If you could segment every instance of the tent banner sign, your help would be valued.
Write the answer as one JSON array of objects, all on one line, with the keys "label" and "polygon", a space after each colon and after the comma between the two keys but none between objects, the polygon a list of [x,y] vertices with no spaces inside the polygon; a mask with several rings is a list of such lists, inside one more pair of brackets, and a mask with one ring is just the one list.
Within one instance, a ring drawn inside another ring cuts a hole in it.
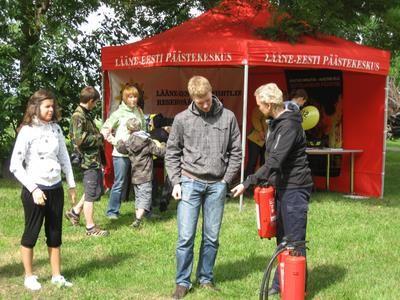
[{"label": "tent banner sign", "polygon": [[152,69],[126,70],[113,71],[109,73],[110,91],[110,108],[108,115],[112,112],[117,109],[121,101],[121,92],[126,83],[132,84],[138,87],[140,94],[139,103],[143,104],[144,114],[162,113],[165,117],[173,117],[178,113],[186,109],[192,101],[187,90],[187,85],[190,78],[195,75],[200,75],[205,77],[210,81],[212,88],[212,93],[220,99],[224,106],[234,112],[239,122],[241,122],[243,93],[243,76],[241,68],[180,68],[158,68],[156,72]]},{"label": "tent banner sign", "polygon": [[366,60],[347,58],[336,54],[322,55],[300,54],[285,54],[272,52],[270,53],[265,53],[264,60],[265,63],[270,64],[294,65],[315,66],[329,68],[343,68],[356,70],[363,71],[367,71],[376,72],[380,71],[380,63],[375,61],[370,60]]},{"label": "tent banner sign", "polygon": [[232,62],[232,54],[228,52],[216,52],[208,53],[192,52],[172,51],[167,53],[159,53],[146,55],[128,56],[122,56],[115,58],[115,62],[114,67],[118,68],[123,67],[151,66],[155,65],[170,64],[174,64],[203,63],[207,63],[211,62],[215,63],[222,62]]}]

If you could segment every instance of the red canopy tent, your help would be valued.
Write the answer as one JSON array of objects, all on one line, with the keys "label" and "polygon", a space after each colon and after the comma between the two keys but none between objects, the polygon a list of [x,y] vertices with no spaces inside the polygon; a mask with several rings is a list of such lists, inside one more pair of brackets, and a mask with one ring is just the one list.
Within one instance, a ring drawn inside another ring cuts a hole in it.
[{"label": "red canopy tent", "polygon": [[[276,82],[282,89],[286,90],[285,70],[329,69],[342,71],[343,89],[342,93],[343,109],[343,148],[364,150],[358,157],[355,169],[354,189],[357,194],[383,197],[386,116],[387,98],[385,90],[390,60],[389,52],[364,46],[331,36],[305,37],[301,42],[292,45],[286,42],[276,42],[263,39],[254,32],[256,28],[266,26],[270,17],[264,0],[255,5],[255,1],[229,0],[201,15],[167,31],[149,38],[127,45],[103,47],[101,60],[104,74],[104,119],[109,115],[112,90],[110,83],[111,77],[121,71],[138,72],[144,70],[156,77],[161,70],[177,68],[181,69],[194,68],[199,71],[212,68],[226,69],[233,68],[241,70],[242,94],[242,115],[237,116],[242,122],[242,132],[246,133],[248,106],[254,106],[253,92],[259,85],[269,82]],[[345,192],[349,190],[349,175],[348,158],[344,157],[342,161],[342,175],[331,179],[331,190]],[[106,182],[112,182],[112,164],[106,168]],[[317,186],[323,184],[324,178],[315,178]],[[247,138],[243,133],[243,146]],[[108,144],[107,151],[110,158],[110,148]]]}]

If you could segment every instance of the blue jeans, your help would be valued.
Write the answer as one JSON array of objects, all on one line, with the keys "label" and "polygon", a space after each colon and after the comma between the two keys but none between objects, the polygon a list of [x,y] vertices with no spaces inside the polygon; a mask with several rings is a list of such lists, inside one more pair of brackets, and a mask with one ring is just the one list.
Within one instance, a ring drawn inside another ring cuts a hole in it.
[{"label": "blue jeans", "polygon": [[125,181],[127,177],[127,173],[130,165],[130,160],[126,157],[117,157],[113,156],[114,178],[114,182],[111,190],[108,204],[108,208],[106,214],[108,216],[118,216],[121,204],[121,199],[123,186]]},{"label": "blue jeans", "polygon": [[197,280],[201,283],[208,283],[213,282],[213,270],[219,246],[219,233],[222,221],[225,201],[227,190],[227,184],[222,182],[211,183],[207,184],[182,176],[182,181],[181,185],[182,191],[182,199],[178,202],[177,211],[178,239],[176,252],[177,266],[176,283],[189,288],[191,285],[190,276],[192,272],[193,264],[193,250],[197,224],[201,207],[203,212],[202,237],[199,256],[199,260],[196,274]]}]

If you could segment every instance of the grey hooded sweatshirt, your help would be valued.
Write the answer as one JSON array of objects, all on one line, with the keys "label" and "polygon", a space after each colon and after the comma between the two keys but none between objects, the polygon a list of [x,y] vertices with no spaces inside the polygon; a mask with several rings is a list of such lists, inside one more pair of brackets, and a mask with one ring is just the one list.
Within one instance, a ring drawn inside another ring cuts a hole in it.
[{"label": "grey hooded sweatshirt", "polygon": [[165,159],[166,169],[173,185],[179,184],[183,173],[204,182],[215,182],[223,180],[230,184],[236,175],[241,165],[241,139],[240,132],[236,118],[232,111],[225,109],[217,97],[213,96],[212,101],[212,106],[210,112],[206,113],[197,108],[193,101],[186,110],[176,115],[167,144],[167,149]]}]

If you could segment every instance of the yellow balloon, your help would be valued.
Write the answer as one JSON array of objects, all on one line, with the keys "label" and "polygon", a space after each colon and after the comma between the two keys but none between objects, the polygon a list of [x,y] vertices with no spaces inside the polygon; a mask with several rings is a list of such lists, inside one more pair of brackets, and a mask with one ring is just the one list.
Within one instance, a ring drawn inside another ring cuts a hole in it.
[{"label": "yellow balloon", "polygon": [[318,124],[320,116],[318,109],[314,106],[310,105],[305,107],[301,110],[301,114],[303,119],[302,124],[303,129],[306,130],[312,129],[314,127]]}]

